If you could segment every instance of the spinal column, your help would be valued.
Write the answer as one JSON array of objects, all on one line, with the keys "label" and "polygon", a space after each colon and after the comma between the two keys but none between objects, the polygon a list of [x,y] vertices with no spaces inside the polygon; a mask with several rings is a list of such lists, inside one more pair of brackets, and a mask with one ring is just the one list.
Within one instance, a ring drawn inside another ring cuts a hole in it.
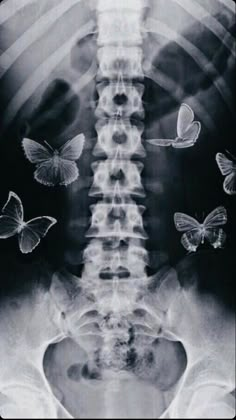
[{"label": "spinal column", "polygon": [[141,137],[144,128],[142,122],[144,111],[142,103],[143,88],[141,22],[143,4],[136,1],[119,2],[117,6],[112,2],[98,1],[97,8],[98,34],[97,40],[99,69],[97,79],[97,90],[99,98],[95,112],[97,119],[96,127],[97,135],[97,142],[92,153],[96,159],[92,166],[94,176],[89,195],[98,198],[98,202],[91,206],[91,225],[86,236],[93,238],[84,252],[84,258],[85,266],[82,278],[87,282],[96,282],[103,278],[109,280],[131,278],[135,280],[146,276],[145,269],[147,262],[147,254],[144,248],[144,242],[147,236],[143,226],[143,214],[145,207],[139,202],[146,196],[141,181],[141,174],[143,167],[143,163],[137,160],[145,157],[145,150],[142,144]]}]

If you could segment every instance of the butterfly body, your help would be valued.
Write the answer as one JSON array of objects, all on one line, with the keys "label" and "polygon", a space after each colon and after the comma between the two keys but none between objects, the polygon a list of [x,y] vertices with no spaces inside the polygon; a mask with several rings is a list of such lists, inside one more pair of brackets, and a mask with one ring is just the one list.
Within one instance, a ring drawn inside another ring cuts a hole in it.
[{"label": "butterfly body", "polygon": [[25,254],[32,252],[39,244],[41,239],[46,235],[48,231],[58,220],[48,216],[37,217],[26,222],[24,220],[24,211],[22,203],[19,197],[14,192],[10,192],[6,203],[2,209],[2,214],[0,217],[0,239],[6,239],[11,237],[17,235],[20,251]]},{"label": "butterfly body", "polygon": [[199,136],[201,129],[201,123],[198,121],[194,121],[194,113],[190,106],[184,103],[180,107],[177,120],[177,136],[173,139],[154,139],[146,140],[151,144],[157,146],[165,146],[163,147],[171,146],[174,148],[186,148],[194,146]]},{"label": "butterfly body", "polygon": [[176,228],[179,232],[184,232],[181,238],[181,243],[186,250],[190,252],[195,252],[201,244],[204,244],[206,240],[208,241],[213,248],[221,248],[226,240],[226,234],[220,226],[226,224],[227,220],[227,215],[226,210],[223,206],[219,206],[208,215],[205,219],[203,223],[199,223],[196,219],[186,214],[177,212],[174,216],[174,220]]},{"label": "butterfly body", "polygon": [[58,176],[59,169],[61,164],[61,160],[59,151],[57,150],[55,150],[54,153],[52,160],[52,165],[54,172],[54,177],[57,178]]},{"label": "butterfly body", "polygon": [[19,226],[17,230],[17,232],[18,234],[22,232],[22,230],[26,227],[27,223],[23,221],[21,222],[19,222]]},{"label": "butterfly body", "polygon": [[79,175],[79,171],[75,161],[79,159],[83,149],[85,139],[83,133],[66,142],[60,149],[54,149],[46,142],[44,142],[46,146],[44,146],[28,138],[24,138],[22,144],[27,159],[32,163],[36,165],[36,169],[34,173],[34,177],[36,181],[44,185],[49,186],[63,185],[66,186],[75,181]]},{"label": "butterfly body", "polygon": [[205,244],[204,243],[206,232],[205,226],[202,224],[200,224],[199,227],[199,229],[201,237],[201,244]]}]

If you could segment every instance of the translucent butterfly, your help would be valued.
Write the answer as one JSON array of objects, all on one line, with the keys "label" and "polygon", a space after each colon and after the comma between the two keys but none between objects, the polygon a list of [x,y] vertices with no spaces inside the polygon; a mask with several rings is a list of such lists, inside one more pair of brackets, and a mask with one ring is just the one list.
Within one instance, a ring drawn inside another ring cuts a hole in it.
[{"label": "translucent butterfly", "polygon": [[225,154],[221,153],[217,153],[216,156],[216,161],[221,172],[226,177],[223,184],[223,188],[226,193],[230,195],[232,195],[236,194],[236,159],[235,157],[231,155],[232,156],[232,160],[228,158]]},{"label": "translucent butterfly", "polygon": [[5,239],[17,235],[20,251],[25,254],[33,251],[40,242],[41,238],[45,236],[50,228],[58,221],[51,217],[47,216],[37,217],[28,221],[29,222],[24,222],[24,212],[22,203],[19,197],[14,192],[10,192],[6,203],[2,209],[2,214],[0,217],[0,239]]},{"label": "translucent butterfly", "polygon": [[151,144],[157,146],[171,146],[171,145],[175,148],[187,148],[193,146],[196,142],[199,136],[201,129],[201,123],[198,121],[194,121],[194,113],[190,106],[184,103],[180,107],[178,115],[177,124],[177,137],[174,139],[152,139],[146,140]]},{"label": "translucent butterfly", "polygon": [[70,140],[58,149],[53,149],[46,141],[44,146],[28,138],[24,138],[22,144],[26,157],[31,163],[36,164],[36,169],[34,173],[34,178],[40,183],[47,186],[63,185],[67,186],[76,180],[79,175],[79,171],[75,161],[78,160],[83,150],[85,138],[83,134],[80,134]]},{"label": "translucent butterfly", "polygon": [[226,235],[222,228],[218,227],[226,224],[227,220],[227,214],[226,210],[223,206],[219,206],[210,213],[205,219],[203,223],[199,223],[196,219],[183,213],[178,212],[174,214],[174,219],[175,225],[177,230],[181,232],[185,232],[181,238],[181,243],[186,250],[189,251],[195,252],[199,246],[199,245],[204,243],[205,239],[215,248],[220,248],[224,243],[226,239]]}]

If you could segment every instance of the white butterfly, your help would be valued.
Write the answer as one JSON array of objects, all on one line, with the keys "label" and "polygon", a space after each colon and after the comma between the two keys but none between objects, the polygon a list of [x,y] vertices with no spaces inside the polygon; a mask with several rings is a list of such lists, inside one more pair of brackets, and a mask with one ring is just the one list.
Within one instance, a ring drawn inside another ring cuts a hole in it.
[{"label": "white butterfly", "polygon": [[8,200],[2,209],[2,214],[0,217],[0,239],[5,239],[13,236],[17,234],[20,251],[25,254],[33,251],[39,243],[42,237],[46,235],[48,231],[58,220],[48,216],[37,217],[28,221],[29,222],[24,222],[24,212],[22,203],[19,197],[13,192],[9,192]]},{"label": "white butterfly", "polygon": [[209,214],[205,219],[203,223],[199,223],[196,219],[183,213],[176,212],[174,215],[174,219],[175,225],[177,230],[181,232],[185,232],[181,238],[181,243],[186,250],[189,251],[195,252],[199,246],[199,245],[204,243],[206,238],[214,248],[222,247],[226,239],[226,235],[222,228],[218,227],[226,224],[227,220],[227,214],[226,210],[223,206],[219,206],[211,212]]},{"label": "white butterfly", "polygon": [[231,155],[233,160],[230,159],[225,156],[225,154],[221,153],[217,153],[216,156],[216,161],[222,175],[226,176],[226,177],[223,184],[223,188],[226,193],[230,195],[232,195],[236,194],[236,159],[235,157]]},{"label": "white butterfly", "polygon": [[178,115],[177,124],[177,137],[174,139],[152,139],[146,140],[151,144],[157,146],[171,146],[171,145],[175,148],[187,148],[193,146],[196,142],[199,136],[201,129],[201,123],[198,121],[194,121],[194,113],[190,106],[184,103],[180,107]]},{"label": "white butterfly", "polygon": [[54,149],[46,142],[44,142],[46,146],[44,146],[28,138],[24,138],[22,144],[26,156],[31,163],[36,164],[36,169],[34,173],[34,178],[40,183],[47,186],[63,185],[67,186],[76,180],[79,175],[79,171],[75,161],[78,160],[82,152],[84,146],[85,138],[83,134],[79,134],[71,140],[67,141],[63,146],[58,149]]}]

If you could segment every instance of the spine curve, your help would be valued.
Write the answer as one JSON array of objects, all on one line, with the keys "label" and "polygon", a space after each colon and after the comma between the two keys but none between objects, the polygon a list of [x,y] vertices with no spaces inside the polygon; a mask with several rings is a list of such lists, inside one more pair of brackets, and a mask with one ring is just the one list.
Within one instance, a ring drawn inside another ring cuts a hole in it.
[{"label": "spine curve", "polygon": [[[93,238],[84,252],[84,258],[85,266],[82,278],[91,277],[100,282],[102,273],[109,273],[110,279],[120,278],[123,276],[135,278],[145,277],[145,267],[147,263],[147,253],[144,247],[144,241],[148,238],[143,225],[143,213],[146,207],[136,204],[134,197],[145,198],[145,193],[141,180],[141,172],[144,164],[136,158],[143,159],[146,155],[141,138],[143,127],[144,110],[142,100],[144,88],[141,82],[143,76],[142,67],[142,42],[141,23],[143,3],[130,1],[120,4],[118,9],[109,2],[103,1],[98,1],[97,6],[98,38],[98,50],[99,74],[97,88],[99,98],[95,112],[97,120],[95,127],[97,134],[97,142],[92,153],[97,159],[92,165],[94,176],[89,195],[100,199],[96,204],[91,206],[91,225],[85,237]],[[133,123],[133,115],[137,123]]]}]

